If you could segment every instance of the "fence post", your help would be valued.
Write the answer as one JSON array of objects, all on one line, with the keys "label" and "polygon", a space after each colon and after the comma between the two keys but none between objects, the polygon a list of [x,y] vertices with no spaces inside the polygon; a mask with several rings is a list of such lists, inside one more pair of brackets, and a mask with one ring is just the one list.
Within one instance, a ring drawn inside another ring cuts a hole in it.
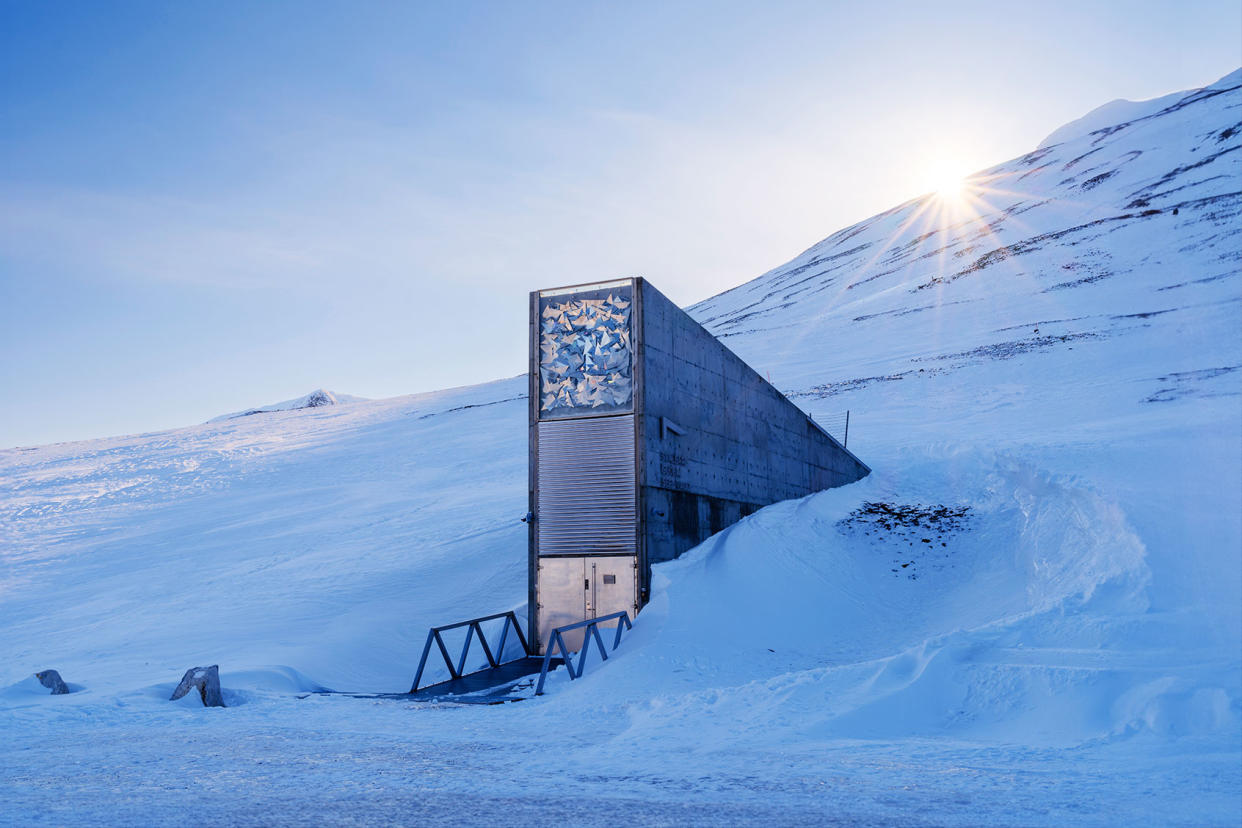
[{"label": "fence post", "polygon": [[845,428],[845,432],[843,444],[843,447],[848,448],[848,441],[849,425],[850,413],[847,408],[846,417]]}]

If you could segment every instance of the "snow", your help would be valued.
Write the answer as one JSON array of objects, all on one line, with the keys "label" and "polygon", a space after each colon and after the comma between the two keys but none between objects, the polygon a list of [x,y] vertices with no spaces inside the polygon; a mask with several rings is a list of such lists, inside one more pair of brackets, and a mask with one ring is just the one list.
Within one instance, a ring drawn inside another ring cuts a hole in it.
[{"label": "snow", "polygon": [[[834,234],[789,263],[689,310],[822,423],[851,410],[850,447],[876,471],[858,484],[766,508],[656,571],[653,599],[607,665],[592,659],[578,682],[554,673],[545,696],[493,708],[313,695],[320,688],[379,692],[407,690],[428,626],[525,606],[526,406],[524,378],[393,399],[273,412],[160,433],[0,451],[0,822],[80,824],[163,823],[193,809],[229,824],[546,821],[553,812],[569,823],[1127,824],[1237,825],[1242,818],[1242,261],[1238,72],[1207,89],[1081,132],[976,176],[975,210],[962,213],[922,198]],[[186,668],[219,663],[227,709],[167,701]],[[31,675],[55,667],[76,692],[51,698]]]},{"label": "snow", "polygon": [[332,392],[325,389],[318,389],[301,397],[246,410],[223,415],[210,419],[209,423],[259,414],[318,407],[353,402],[365,401],[366,398]]},{"label": "snow", "polygon": [[[1038,145],[1037,149],[1042,149],[1088,135],[1097,131],[1155,116],[1186,98],[1189,93],[1182,91],[1139,102],[1122,99],[1116,99],[1093,110],[1081,118],[1064,125],[1053,132]],[[1238,86],[1242,81],[1242,69],[1226,76],[1216,83],[1204,88],[1201,92],[1209,92]]]}]

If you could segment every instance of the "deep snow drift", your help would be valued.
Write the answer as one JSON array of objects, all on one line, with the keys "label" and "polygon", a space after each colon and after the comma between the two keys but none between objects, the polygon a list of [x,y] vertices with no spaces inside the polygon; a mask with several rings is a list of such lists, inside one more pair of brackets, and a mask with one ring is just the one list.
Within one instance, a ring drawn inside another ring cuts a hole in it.
[{"label": "deep snow drift", "polygon": [[[520,821],[561,813],[571,823],[664,822],[1102,823],[1237,824],[1242,817],[1242,240],[1241,72],[1204,90],[1118,111],[1127,122],[1099,124],[1099,111],[1036,152],[978,174],[968,209],[926,196],[837,233],[779,269],[690,309],[726,343],[824,423],[851,410],[850,447],[876,471],[859,484],[767,508],[657,571],[659,587],[615,658],[574,683],[556,674],[545,697],[500,707],[455,707],[302,695],[316,689],[404,691],[428,626],[520,606],[525,599],[526,413],[522,378],[409,397],[232,419],[170,432],[0,452],[0,733],[0,818],[24,822],[158,822],[186,806],[210,807],[226,822]],[[208,710],[166,700],[187,667],[219,662],[227,709]],[[54,667],[81,692],[50,698],[29,674]],[[591,810],[562,806],[567,794],[592,800]]]}]

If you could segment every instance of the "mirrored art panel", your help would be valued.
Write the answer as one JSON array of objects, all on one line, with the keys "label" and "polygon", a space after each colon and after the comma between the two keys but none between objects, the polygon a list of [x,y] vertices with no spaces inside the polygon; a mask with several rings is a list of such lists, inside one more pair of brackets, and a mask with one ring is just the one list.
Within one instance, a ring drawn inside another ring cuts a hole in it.
[{"label": "mirrored art panel", "polygon": [[631,335],[632,294],[629,287],[540,298],[539,366],[540,374],[540,415],[604,414],[631,410],[633,397],[633,377]]}]

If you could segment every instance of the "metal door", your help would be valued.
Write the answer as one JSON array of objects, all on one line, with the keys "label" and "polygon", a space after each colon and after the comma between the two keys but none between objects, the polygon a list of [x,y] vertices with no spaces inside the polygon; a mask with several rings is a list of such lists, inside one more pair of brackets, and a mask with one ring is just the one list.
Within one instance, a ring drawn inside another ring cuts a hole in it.
[{"label": "metal door", "polygon": [[[538,652],[543,653],[551,631],[558,627],[625,610],[633,618],[637,610],[636,556],[569,557],[554,556],[539,559],[537,581],[537,618]],[[564,640],[571,651],[578,651],[584,639],[585,631],[581,629],[565,633]]]},{"label": "metal door", "polygon": [[[632,414],[606,417],[560,420],[537,423],[535,525],[538,570],[536,580],[536,648],[543,653],[550,632],[555,628],[621,610],[634,614],[637,594],[635,574],[637,543],[637,522],[635,472],[635,422]],[[581,646],[584,630],[577,630],[566,635],[566,645],[575,650]]]},{"label": "metal door", "polygon": [[[543,653],[550,633],[553,629],[583,620],[587,617],[586,604],[589,593],[585,579],[585,557],[541,557],[538,562],[537,583],[537,598],[538,606],[536,630],[538,652]],[[576,650],[582,641],[582,631],[575,631],[573,642],[567,638],[566,644]]]},{"label": "metal door", "polygon": [[[633,619],[637,611],[637,558],[633,556],[602,556],[585,559],[586,569],[584,583],[589,584],[589,597],[587,607],[587,617],[594,618],[624,611]],[[605,626],[615,627],[615,621]]]}]

